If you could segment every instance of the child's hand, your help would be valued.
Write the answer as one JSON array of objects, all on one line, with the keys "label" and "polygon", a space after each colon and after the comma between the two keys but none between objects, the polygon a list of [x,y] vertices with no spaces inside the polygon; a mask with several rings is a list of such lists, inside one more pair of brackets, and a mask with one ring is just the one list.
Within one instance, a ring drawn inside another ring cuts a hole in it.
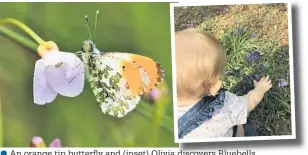
[{"label": "child's hand", "polygon": [[272,87],[271,80],[269,79],[269,75],[265,76],[267,77],[262,77],[258,83],[256,80],[253,80],[255,88],[255,90],[257,90],[259,92],[264,94],[265,93]]},{"label": "child's hand", "polygon": [[253,80],[255,88],[246,94],[245,97],[248,103],[248,112],[252,111],[260,102],[262,99],[265,93],[272,87],[271,80],[270,81],[268,74],[266,77],[262,77],[258,83],[256,80]]},{"label": "child's hand", "polygon": [[248,103],[248,112],[252,111],[261,101],[265,93],[272,87],[271,80],[270,81],[268,74],[266,77],[262,77],[258,83],[256,80],[253,80],[255,88],[246,94],[245,97]]}]

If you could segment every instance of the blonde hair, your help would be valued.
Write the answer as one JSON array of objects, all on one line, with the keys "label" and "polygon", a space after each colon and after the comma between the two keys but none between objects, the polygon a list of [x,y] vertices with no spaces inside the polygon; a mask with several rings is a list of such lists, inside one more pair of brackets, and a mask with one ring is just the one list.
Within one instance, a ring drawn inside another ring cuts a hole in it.
[{"label": "blonde hair", "polygon": [[177,98],[184,98],[203,97],[210,94],[210,90],[217,81],[223,77],[226,59],[226,56],[223,48],[219,40],[209,33],[200,29],[193,28],[178,32],[175,34],[176,46],[175,52],[176,58],[176,72],[177,94]]}]

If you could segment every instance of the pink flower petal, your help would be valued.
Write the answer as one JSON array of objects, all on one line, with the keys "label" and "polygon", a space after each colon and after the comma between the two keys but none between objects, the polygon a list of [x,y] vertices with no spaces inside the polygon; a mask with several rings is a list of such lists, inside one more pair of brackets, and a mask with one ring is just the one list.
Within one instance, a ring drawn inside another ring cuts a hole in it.
[{"label": "pink flower petal", "polygon": [[160,90],[157,88],[153,88],[148,94],[149,98],[153,100],[155,100],[159,98],[161,94],[160,95]]},{"label": "pink flower petal", "polygon": [[83,71],[78,71],[74,74],[69,77],[66,77],[66,74],[68,69],[68,65],[67,64],[63,64],[59,67],[51,66],[46,69],[46,75],[48,82],[55,91],[63,96],[74,97],[78,95],[83,91],[84,85],[84,79],[85,75],[84,75]]},{"label": "pink flower petal", "polygon": [[45,147],[45,145],[44,140],[40,137],[37,136],[33,137],[31,142],[30,147]]},{"label": "pink flower petal", "polygon": [[57,138],[55,139],[50,143],[49,147],[61,147],[61,140]]},{"label": "pink flower petal", "polygon": [[33,83],[33,89],[34,103],[41,105],[52,102],[55,98],[56,98],[57,94],[51,87],[49,83],[47,83],[47,79],[45,77],[44,72],[46,67],[43,60],[41,59],[37,61],[36,61],[34,74]]},{"label": "pink flower petal", "polygon": [[77,96],[83,91],[85,78],[83,62],[75,55],[71,53],[61,52],[49,52],[52,54],[47,54],[44,59],[47,61],[45,61],[48,65],[47,69],[46,67],[45,76],[47,77],[47,81],[56,92],[64,96],[70,97],[74,97]]},{"label": "pink flower petal", "polygon": [[32,142],[37,145],[38,145],[43,142],[43,139],[41,137],[35,136],[34,138],[33,136]]}]

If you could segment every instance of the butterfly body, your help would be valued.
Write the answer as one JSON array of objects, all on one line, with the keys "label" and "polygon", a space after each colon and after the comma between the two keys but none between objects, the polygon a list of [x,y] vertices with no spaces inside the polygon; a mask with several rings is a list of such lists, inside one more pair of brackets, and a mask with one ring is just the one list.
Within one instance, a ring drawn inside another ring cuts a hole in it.
[{"label": "butterfly body", "polygon": [[98,50],[93,42],[89,40],[86,40],[82,48],[82,60],[84,63],[87,77],[93,90],[96,99],[100,105],[102,112],[113,116],[122,117],[134,109],[138,103],[142,94],[150,91],[158,83],[163,80],[164,72],[158,63],[147,57],[135,54],[115,52],[113,53],[103,53]]}]

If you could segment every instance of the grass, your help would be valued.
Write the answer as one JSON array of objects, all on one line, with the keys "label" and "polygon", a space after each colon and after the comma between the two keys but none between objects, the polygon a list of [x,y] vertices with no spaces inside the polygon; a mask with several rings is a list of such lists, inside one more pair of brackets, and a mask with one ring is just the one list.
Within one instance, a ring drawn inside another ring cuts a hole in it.
[{"label": "grass", "polygon": [[[289,62],[288,57],[280,57],[281,52],[288,53],[287,48],[282,48],[273,44],[275,43],[267,42],[256,37],[251,37],[251,32],[246,31],[242,28],[236,28],[225,34],[221,39],[228,55],[226,68],[227,74],[224,80],[224,87],[237,94],[238,95],[243,95],[253,88],[252,79],[253,75],[260,77],[267,75],[271,76],[273,87],[265,96],[257,108],[250,114],[249,119],[250,123],[254,124],[258,130],[263,135],[282,135],[291,134],[290,102],[290,91],[289,87],[279,87],[279,79],[282,78],[289,81]],[[249,62],[248,57],[253,50],[258,50],[261,54],[260,59],[254,62]]]},{"label": "grass", "polygon": [[[270,4],[268,5],[245,5],[223,6],[219,9],[215,8],[216,12],[213,13],[211,6],[203,6],[202,9],[188,8],[182,9],[187,11],[192,10],[201,10],[204,12],[211,12],[210,16],[204,17],[203,21],[197,26],[213,33],[223,44],[227,57],[226,73],[224,80],[224,87],[238,95],[243,95],[253,88],[253,84],[252,80],[261,77],[265,75],[269,75],[272,81],[273,86],[270,91],[266,94],[260,104],[249,114],[248,123],[252,123],[261,135],[291,135],[291,112],[290,89],[289,85],[284,87],[279,87],[279,80],[284,79],[289,83],[289,76],[288,37],[287,4]],[[253,52],[261,54],[259,59],[252,62],[247,59]],[[181,21],[181,18],[176,19]],[[182,29],[186,27],[181,26]]]}]

